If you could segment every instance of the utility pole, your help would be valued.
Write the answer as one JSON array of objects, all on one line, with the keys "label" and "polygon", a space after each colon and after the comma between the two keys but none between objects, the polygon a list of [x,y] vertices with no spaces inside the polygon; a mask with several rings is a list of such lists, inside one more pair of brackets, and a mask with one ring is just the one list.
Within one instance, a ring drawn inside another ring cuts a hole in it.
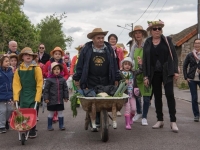
[{"label": "utility pole", "polygon": [[198,10],[197,13],[198,11],[197,17],[198,15],[198,38],[200,38],[200,0],[198,0]]}]

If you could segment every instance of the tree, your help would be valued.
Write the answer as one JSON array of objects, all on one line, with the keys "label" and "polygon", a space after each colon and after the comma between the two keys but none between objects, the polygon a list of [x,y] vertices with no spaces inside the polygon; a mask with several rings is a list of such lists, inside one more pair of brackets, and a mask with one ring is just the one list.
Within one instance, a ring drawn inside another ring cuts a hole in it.
[{"label": "tree", "polygon": [[71,46],[71,44],[73,41],[72,37],[70,36],[66,37],[66,36],[62,30],[62,27],[63,23],[61,22],[65,17],[66,19],[65,13],[64,13],[59,16],[55,16],[57,15],[55,14],[48,16],[42,20],[41,21],[37,26],[40,30],[40,39],[41,43],[45,44],[46,50],[48,52],[50,52],[54,47],[58,46],[62,48],[63,50],[66,49],[66,45]]},{"label": "tree", "polygon": [[18,49],[21,49],[27,46],[31,47],[32,49],[36,51],[37,50],[37,46],[39,42],[39,30],[37,30],[37,28],[32,25],[27,16],[21,11],[20,6],[24,4],[24,0],[0,0],[0,34],[3,36],[0,36],[0,50],[2,51],[6,51],[7,49],[8,42],[11,40],[13,40],[17,41],[18,45]]}]

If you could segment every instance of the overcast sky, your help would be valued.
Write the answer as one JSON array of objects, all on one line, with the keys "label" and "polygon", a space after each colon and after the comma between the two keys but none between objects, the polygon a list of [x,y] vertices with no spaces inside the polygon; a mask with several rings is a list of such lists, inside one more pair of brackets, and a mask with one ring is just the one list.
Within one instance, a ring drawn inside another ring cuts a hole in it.
[{"label": "overcast sky", "polygon": [[[128,35],[131,29],[130,25],[134,22],[134,25],[142,25],[146,29],[148,20],[156,20],[161,19],[166,24],[163,30],[164,35],[168,35],[177,33],[188,27],[193,25],[197,23],[197,0],[152,0],[131,0],[55,0],[25,0],[25,4],[22,8],[33,24],[39,23],[41,19],[56,12],[58,14],[65,12],[67,13],[67,18],[66,18],[63,26],[63,30],[67,36],[73,36],[74,41],[71,47],[72,48],[68,48],[73,56],[77,51],[73,48],[88,41],[87,34],[97,27],[101,27],[105,31],[109,31],[108,34],[115,33],[119,39],[119,43],[124,43],[124,46],[130,39]],[[128,28],[129,30],[118,27],[116,26],[119,25]],[[150,5],[149,9],[145,13],[144,12],[149,5]],[[143,17],[140,16],[144,13]],[[107,35],[105,39],[107,41]]]}]

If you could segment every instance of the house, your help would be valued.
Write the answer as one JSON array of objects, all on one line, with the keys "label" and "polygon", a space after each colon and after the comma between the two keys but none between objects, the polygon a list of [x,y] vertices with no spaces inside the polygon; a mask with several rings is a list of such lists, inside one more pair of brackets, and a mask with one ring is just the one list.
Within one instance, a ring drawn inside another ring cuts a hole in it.
[{"label": "house", "polygon": [[183,64],[187,54],[191,52],[193,49],[193,43],[196,38],[197,38],[198,30],[197,24],[196,24],[192,26],[187,28],[176,34],[172,35],[171,34],[172,39],[172,43],[173,42],[176,49],[179,62],[180,71],[179,78],[176,84],[177,86],[186,85],[187,85],[187,83],[184,79],[183,72]]}]

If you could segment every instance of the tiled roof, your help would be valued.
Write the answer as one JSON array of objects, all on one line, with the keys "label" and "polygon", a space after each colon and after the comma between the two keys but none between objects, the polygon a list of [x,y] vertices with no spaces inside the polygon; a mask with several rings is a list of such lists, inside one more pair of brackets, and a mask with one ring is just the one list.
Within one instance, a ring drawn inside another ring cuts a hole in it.
[{"label": "tiled roof", "polygon": [[180,32],[176,34],[172,35],[171,35],[173,43],[177,46],[180,46],[181,45],[191,38],[195,35],[196,35],[198,31],[197,26],[197,24],[196,24],[192,26],[187,28]]}]

